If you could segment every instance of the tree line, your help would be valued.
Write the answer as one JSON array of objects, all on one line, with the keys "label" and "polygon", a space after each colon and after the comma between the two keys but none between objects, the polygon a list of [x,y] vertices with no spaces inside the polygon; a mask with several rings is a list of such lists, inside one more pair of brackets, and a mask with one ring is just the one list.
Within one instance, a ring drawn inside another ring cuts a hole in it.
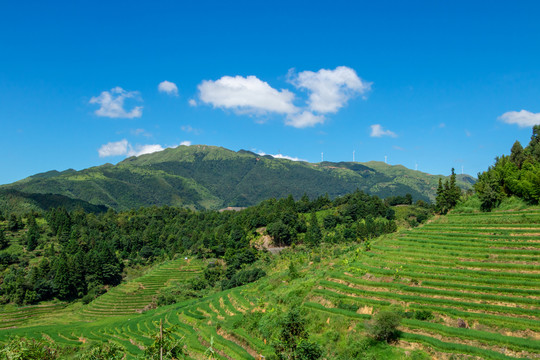
[{"label": "tree line", "polygon": [[14,214],[2,214],[0,221],[0,303],[32,304],[56,298],[67,301],[78,299],[88,302],[105,291],[108,287],[118,285],[122,280],[124,268],[163,260],[176,255],[223,259],[226,266],[219,278],[224,287],[234,287],[261,277],[263,273],[257,270],[243,270],[247,266],[255,262],[262,253],[250,243],[265,230],[279,247],[300,244],[315,248],[322,242],[339,242],[362,241],[396,230],[394,209],[377,197],[357,191],[331,200],[327,194],[311,200],[305,195],[296,201],[292,196],[281,199],[270,199],[241,211],[197,211],[167,206],[142,208],[119,212],[90,213],[80,209],[69,211],[62,207],[42,212],[31,212],[22,216]]},{"label": "tree line", "polygon": [[540,201],[540,125],[535,125],[532,129],[532,135],[529,143],[524,149],[519,141],[516,141],[511,148],[510,155],[503,155],[495,158],[495,164],[489,167],[487,171],[478,174],[478,180],[474,187],[481,201],[481,207],[483,211],[488,211],[498,206],[503,199],[512,196],[518,197],[531,204],[538,204]]}]

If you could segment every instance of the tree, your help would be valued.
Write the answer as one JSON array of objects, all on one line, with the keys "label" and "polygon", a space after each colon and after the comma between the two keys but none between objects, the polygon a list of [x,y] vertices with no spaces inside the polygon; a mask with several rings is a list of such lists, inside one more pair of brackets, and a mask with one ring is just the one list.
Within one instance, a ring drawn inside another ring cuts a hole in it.
[{"label": "tree", "polygon": [[30,217],[28,220],[28,224],[29,228],[26,237],[26,241],[27,249],[28,251],[32,251],[37,247],[40,234],[39,233],[39,229],[36,222],[34,217]]},{"label": "tree", "polygon": [[322,235],[320,227],[318,222],[317,217],[315,212],[312,212],[310,218],[309,226],[308,226],[305,238],[305,242],[308,246],[313,248],[318,246],[320,244]]},{"label": "tree", "polygon": [[533,133],[531,137],[531,139],[527,148],[527,150],[529,154],[533,159],[533,161],[540,162],[540,125],[534,125],[533,128]]},{"label": "tree", "polygon": [[8,230],[12,232],[18,231],[18,230],[23,228],[23,226],[22,222],[15,214],[11,214],[8,223]]},{"label": "tree", "polygon": [[524,150],[522,146],[519,141],[516,140],[511,149],[510,160],[511,161],[512,161],[520,170],[525,159],[525,155]]},{"label": "tree", "polygon": [[72,283],[71,274],[66,256],[63,253],[58,259],[55,265],[54,289],[57,295],[60,300],[72,300],[75,296],[75,291],[74,287]]},{"label": "tree", "polygon": [[461,191],[457,184],[456,179],[456,175],[453,167],[451,170],[450,182],[446,179],[443,186],[442,180],[443,179],[439,178],[439,182],[437,190],[436,203],[436,210],[444,215],[446,213],[456,205],[461,195]]},{"label": "tree", "polygon": [[0,250],[2,250],[6,248],[10,245],[9,240],[6,238],[5,233],[3,229],[0,229]]},{"label": "tree", "polygon": [[395,340],[399,337],[399,332],[397,329],[401,321],[400,315],[394,312],[390,311],[381,311],[374,316],[371,322],[366,324],[366,328],[368,335],[376,340],[381,341],[391,342]]}]

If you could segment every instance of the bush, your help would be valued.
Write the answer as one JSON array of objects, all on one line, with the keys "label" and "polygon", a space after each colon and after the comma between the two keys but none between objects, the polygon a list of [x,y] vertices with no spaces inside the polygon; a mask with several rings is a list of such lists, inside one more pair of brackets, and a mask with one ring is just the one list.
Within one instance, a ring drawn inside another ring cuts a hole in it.
[{"label": "bush", "polygon": [[302,360],[314,360],[318,359],[322,356],[323,352],[320,346],[316,343],[305,340],[301,340],[297,346],[296,350],[295,359]]},{"label": "bush", "polygon": [[120,346],[114,343],[103,343],[98,345],[94,345],[77,356],[76,357],[77,360],[107,360],[111,359],[114,360],[119,360],[125,358],[125,350]]},{"label": "bush", "polygon": [[51,341],[28,339],[17,337],[11,339],[8,343],[4,345],[2,350],[0,350],[0,359],[30,359],[51,360],[60,358],[64,350]]},{"label": "bush", "polygon": [[381,311],[375,315],[371,322],[366,324],[366,329],[369,336],[378,341],[382,341],[391,342],[396,340],[399,336],[399,330],[396,328],[399,326],[401,319],[400,315],[398,313],[390,311]]}]

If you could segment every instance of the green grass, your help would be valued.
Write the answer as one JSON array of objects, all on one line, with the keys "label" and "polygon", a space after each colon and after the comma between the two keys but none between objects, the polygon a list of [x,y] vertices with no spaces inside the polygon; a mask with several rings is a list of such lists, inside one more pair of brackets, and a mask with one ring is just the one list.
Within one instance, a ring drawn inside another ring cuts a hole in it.
[{"label": "green grass", "polygon": [[[191,267],[179,260],[163,264],[109,292],[88,305],[55,306],[52,314],[32,308],[5,308],[1,318],[5,324],[16,323],[17,329],[0,330],[0,343],[11,335],[39,337],[45,334],[61,344],[80,347],[80,338],[95,342],[112,340],[125,347],[129,360],[141,354],[141,347],[150,344],[161,319],[167,327],[175,326],[174,335],[185,343],[191,358],[204,358],[211,341],[219,359],[253,359],[253,353],[270,356],[273,352],[271,335],[276,336],[275,318],[292,307],[301,307],[308,318],[310,339],[319,342],[328,350],[327,358],[334,358],[352,342],[362,342],[365,324],[376,312],[387,309],[407,314],[421,310],[432,312],[433,319],[424,321],[404,317],[400,326],[403,341],[420,344],[437,357],[437,353],[464,354],[485,359],[515,359],[514,355],[524,351],[520,356],[526,358],[540,358],[540,266],[538,262],[540,254],[540,209],[449,215],[424,226],[373,240],[371,252],[356,251],[362,245],[334,246],[324,245],[316,252],[284,252],[281,257],[270,261],[266,269],[269,276],[249,285],[212,294],[202,299],[196,299],[140,313],[136,311],[152,300],[158,290],[172,281],[185,281],[197,275],[204,266],[202,262]],[[407,359],[405,350],[380,344],[367,351],[380,359]],[[288,278],[288,265],[292,259],[297,265],[301,277],[293,281]],[[456,325],[459,319],[466,321],[471,328],[460,328]],[[321,263],[310,263],[315,255],[321,256]]]}]

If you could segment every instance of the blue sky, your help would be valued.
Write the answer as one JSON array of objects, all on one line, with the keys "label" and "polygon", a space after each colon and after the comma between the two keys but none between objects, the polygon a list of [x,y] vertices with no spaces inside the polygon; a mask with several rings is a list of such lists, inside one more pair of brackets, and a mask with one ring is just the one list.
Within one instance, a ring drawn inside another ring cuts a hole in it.
[{"label": "blue sky", "polygon": [[322,155],[329,161],[351,161],[354,150],[356,161],[382,160],[436,174],[448,174],[452,166],[473,175],[491,165],[495,156],[508,152],[515,139],[528,144],[532,125],[540,123],[540,3],[533,1],[303,1],[243,2],[181,1],[95,1],[45,2],[3,2],[0,14],[0,152],[0,183],[8,183],[47,170],[81,169],[109,162],[116,163],[128,156],[184,144],[207,144],[292,157],[318,163]]}]

